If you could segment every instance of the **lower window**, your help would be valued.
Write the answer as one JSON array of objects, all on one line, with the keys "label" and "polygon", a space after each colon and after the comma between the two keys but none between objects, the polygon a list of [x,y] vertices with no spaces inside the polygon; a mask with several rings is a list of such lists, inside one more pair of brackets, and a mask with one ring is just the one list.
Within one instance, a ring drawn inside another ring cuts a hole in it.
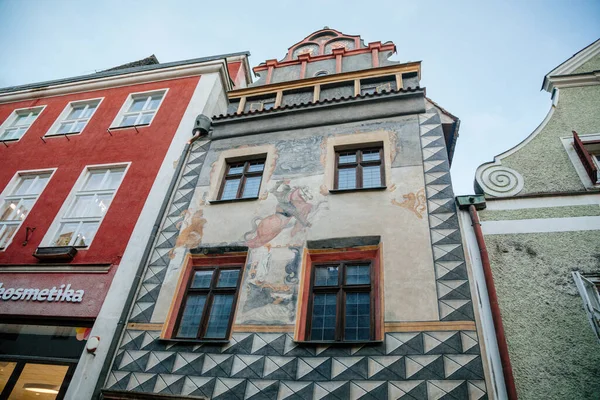
[{"label": "lower window", "polygon": [[373,267],[371,261],[345,261],[341,262],[313,265],[308,311],[307,325],[308,341],[367,341],[374,340],[374,290],[372,290],[373,274]]},{"label": "lower window", "polygon": [[227,339],[230,333],[240,285],[242,266],[215,266],[213,267],[197,267],[193,270],[182,302],[182,306],[174,332],[174,337],[178,339],[223,340]]}]

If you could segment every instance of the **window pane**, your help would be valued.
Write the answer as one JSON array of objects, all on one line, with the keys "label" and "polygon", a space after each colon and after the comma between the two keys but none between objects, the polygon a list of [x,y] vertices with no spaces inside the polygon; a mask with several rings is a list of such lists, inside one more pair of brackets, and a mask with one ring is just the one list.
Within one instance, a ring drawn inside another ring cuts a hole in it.
[{"label": "window pane", "polygon": [[259,177],[250,177],[246,178],[245,184],[242,197],[245,198],[257,197],[259,193],[259,190],[262,177],[258,176]]},{"label": "window pane", "polygon": [[64,223],[61,227],[54,241],[54,246],[68,246],[79,225],[78,223]]},{"label": "window pane", "polygon": [[86,121],[79,121],[74,124],[72,131],[74,133],[78,133],[82,131],[86,124]]},{"label": "window pane", "polygon": [[194,272],[194,276],[191,287],[194,288],[209,288],[212,280],[213,270],[198,270]]},{"label": "window pane", "polygon": [[206,295],[189,295],[187,298],[177,334],[177,337],[188,338],[197,338],[199,327],[201,321],[202,315],[206,300]]},{"label": "window pane", "polygon": [[151,99],[147,108],[147,109],[152,110],[156,110],[158,107],[160,103],[162,98],[162,94],[157,94],[159,95],[153,95]]},{"label": "window pane", "polygon": [[121,126],[131,126],[135,124],[138,116],[140,114],[135,114],[131,115],[125,115],[120,125]]},{"label": "window pane", "polygon": [[315,286],[332,286],[338,285],[338,266],[328,266],[326,267],[317,267],[315,270]]},{"label": "window pane", "polygon": [[207,338],[225,338],[226,335],[234,297],[233,295],[215,295],[213,298],[213,303],[211,309],[207,330],[205,336]]},{"label": "window pane", "polygon": [[40,194],[44,188],[50,177],[50,174],[44,174],[42,175],[38,175],[38,180],[33,182],[28,191],[28,194]]},{"label": "window pane", "polygon": [[143,113],[141,117],[137,124],[141,125],[150,123],[154,115],[154,113],[152,112],[150,113]]},{"label": "window pane", "polygon": [[274,108],[275,104],[274,100],[273,102],[264,102],[263,105],[263,110],[268,110]]},{"label": "window pane", "polygon": [[381,168],[378,164],[377,166],[373,166],[363,167],[363,188],[377,187],[381,187]]},{"label": "window pane", "polygon": [[92,210],[91,215],[96,216],[101,216],[105,214],[109,207],[112,201],[112,194],[105,194],[96,196],[92,205]]},{"label": "window pane", "polygon": [[345,321],[344,340],[370,340],[370,293],[346,293],[346,300]]},{"label": "window pane", "polygon": [[339,154],[339,164],[353,163],[356,162],[356,152],[344,152]]},{"label": "window pane", "polygon": [[343,169],[339,169],[338,184],[338,189],[352,189],[356,188],[356,168],[345,168]]},{"label": "window pane", "polygon": [[2,366],[0,369],[0,392],[3,392],[2,391],[6,385],[13,371],[16,366],[16,362],[10,362],[2,361]]},{"label": "window pane", "polygon": [[33,115],[30,113],[23,113],[18,115],[16,119],[13,123],[12,126],[27,126],[32,122],[34,118],[37,114]]},{"label": "window pane", "polygon": [[20,200],[6,200],[2,208],[3,211],[0,215],[0,221],[4,221],[15,220],[16,213],[15,212],[17,208],[19,201]]},{"label": "window pane", "polygon": [[140,111],[142,110],[145,103],[146,103],[147,97],[137,97],[139,98],[134,98],[132,103],[128,111],[131,112]]},{"label": "window pane", "polygon": [[123,177],[125,170],[125,168],[116,168],[110,170],[109,175],[107,181],[103,184],[103,189],[116,189],[119,185]]},{"label": "window pane", "polygon": [[222,200],[235,199],[237,195],[240,179],[229,179],[231,180],[226,180],[225,184],[221,198]]},{"label": "window pane", "polygon": [[365,88],[361,89],[361,95],[372,94],[376,93],[376,89],[375,87],[371,87],[369,88]]},{"label": "window pane", "polygon": [[69,123],[62,123],[59,128],[57,132],[57,133],[62,134],[68,133],[72,132],[73,127],[73,123],[71,122],[67,122]]},{"label": "window pane", "polygon": [[362,161],[375,161],[380,160],[380,154],[379,150],[370,150],[366,151],[362,151]]},{"label": "window pane", "polygon": [[91,170],[89,171],[88,172],[88,178],[86,183],[83,188],[83,190],[97,190],[101,189],[101,184],[104,178],[104,176],[106,172],[105,170]]},{"label": "window pane", "polygon": [[346,284],[351,285],[370,284],[370,265],[351,265],[346,267]]},{"label": "window pane", "polygon": [[257,161],[255,162],[251,162],[248,169],[248,172],[256,172],[263,171],[264,167],[264,162],[262,161]]},{"label": "window pane", "polygon": [[240,270],[221,270],[219,274],[219,278],[218,280],[217,287],[236,287],[237,285]]},{"label": "window pane", "polygon": [[92,211],[92,207],[94,200],[94,195],[87,195],[85,196],[77,196],[73,205],[68,215],[70,217],[84,217],[91,216]]},{"label": "window pane", "polygon": [[17,400],[38,399],[42,400],[56,399],[64,379],[68,370],[68,366],[64,365],[35,364],[31,363],[27,363],[20,375],[9,397],[10,400]]},{"label": "window pane", "polygon": [[228,175],[242,174],[244,167],[244,163],[240,164],[234,164],[230,165],[228,173]]},{"label": "window pane", "polygon": [[73,107],[72,111],[70,113],[67,118],[67,120],[71,120],[80,118],[82,117],[85,106],[84,105],[80,105],[80,106]]},{"label": "window pane", "polygon": [[34,199],[28,199],[22,201],[15,211],[17,211],[12,215],[12,219],[17,220],[24,220],[28,214],[32,207],[34,202]]},{"label": "window pane", "polygon": [[16,231],[19,226],[13,224],[9,225],[0,223],[0,248],[4,248],[8,242],[12,237]]},{"label": "window pane", "polygon": [[36,177],[36,176],[32,175],[29,175],[25,176],[21,176],[19,182],[17,186],[13,192],[13,195],[19,195],[28,194],[31,187]]},{"label": "window pane", "polygon": [[315,294],[314,296],[312,322],[311,327],[311,340],[335,340],[336,312],[337,298],[337,294]]},{"label": "window pane", "polygon": [[82,114],[81,118],[90,118],[93,113],[95,110],[98,104],[94,103],[96,104],[92,104],[87,107]]},{"label": "window pane", "polygon": [[89,246],[100,224],[93,222],[95,223],[83,223],[81,228],[75,240],[74,246]]}]

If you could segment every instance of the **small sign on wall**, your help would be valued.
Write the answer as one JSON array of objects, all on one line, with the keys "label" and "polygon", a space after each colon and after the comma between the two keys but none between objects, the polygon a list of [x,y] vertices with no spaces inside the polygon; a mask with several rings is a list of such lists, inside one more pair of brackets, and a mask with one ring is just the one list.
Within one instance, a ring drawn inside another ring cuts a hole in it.
[{"label": "small sign on wall", "polygon": [[76,290],[71,288],[71,284],[61,284],[58,288],[54,285],[51,289],[45,288],[41,289],[37,288],[4,288],[2,282],[0,282],[0,299],[4,301],[29,301],[66,302],[71,302],[76,303],[81,302],[85,292],[84,290]]}]

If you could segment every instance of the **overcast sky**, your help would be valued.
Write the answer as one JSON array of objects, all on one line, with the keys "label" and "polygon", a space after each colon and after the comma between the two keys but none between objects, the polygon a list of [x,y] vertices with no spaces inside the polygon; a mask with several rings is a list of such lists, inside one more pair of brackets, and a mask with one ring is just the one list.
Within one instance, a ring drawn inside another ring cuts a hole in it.
[{"label": "overcast sky", "polygon": [[250,63],[254,66],[267,59],[281,59],[289,47],[314,31],[328,26],[348,34],[360,34],[366,43],[374,41],[394,41],[399,52],[393,59],[401,62],[422,60],[422,86],[426,87],[428,96],[462,120],[452,171],[455,194],[472,194],[474,173],[477,166],[520,142],[542,121],[550,107],[550,95],[540,90],[544,75],[567,58],[600,37],[600,0],[517,0],[492,2],[486,1],[324,1],[174,1],[0,0],[0,87],[29,83],[90,73],[155,54],[161,63],[247,50],[251,52]]}]

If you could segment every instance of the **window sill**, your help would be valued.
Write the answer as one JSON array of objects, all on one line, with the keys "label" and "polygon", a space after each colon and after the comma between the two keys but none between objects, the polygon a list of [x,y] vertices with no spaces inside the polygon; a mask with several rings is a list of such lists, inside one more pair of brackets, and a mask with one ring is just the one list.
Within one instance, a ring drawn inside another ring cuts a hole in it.
[{"label": "window sill", "polygon": [[230,342],[230,339],[188,339],[168,338],[160,338],[161,341],[177,343],[204,344],[226,344]]},{"label": "window sill", "polygon": [[307,340],[309,341],[301,340],[294,340],[294,342],[299,344],[306,345],[322,345],[324,344],[332,346],[341,345],[339,346],[357,345],[355,344],[366,345],[376,345],[384,343],[384,340],[375,340],[353,341],[315,341]]},{"label": "window sill", "polygon": [[81,131],[77,132],[59,133],[48,134],[44,135],[43,138],[58,137],[68,136],[73,135],[77,135],[81,133]]},{"label": "window sill", "polygon": [[252,201],[257,200],[260,198],[257,196],[253,197],[243,198],[237,199],[217,200],[215,200],[209,201],[209,204],[215,204],[230,203],[237,202]]},{"label": "window sill", "polygon": [[344,189],[330,189],[329,192],[331,194],[338,194],[354,192],[376,191],[378,191],[386,190],[388,186],[378,186],[380,187],[364,188]]},{"label": "window sill", "polygon": [[0,139],[0,142],[9,142],[7,143],[19,141],[21,139]]},{"label": "window sill", "polygon": [[111,131],[116,130],[120,130],[124,129],[142,127],[146,127],[150,125],[151,124],[140,124],[136,125],[118,126],[114,126],[107,128]]}]

